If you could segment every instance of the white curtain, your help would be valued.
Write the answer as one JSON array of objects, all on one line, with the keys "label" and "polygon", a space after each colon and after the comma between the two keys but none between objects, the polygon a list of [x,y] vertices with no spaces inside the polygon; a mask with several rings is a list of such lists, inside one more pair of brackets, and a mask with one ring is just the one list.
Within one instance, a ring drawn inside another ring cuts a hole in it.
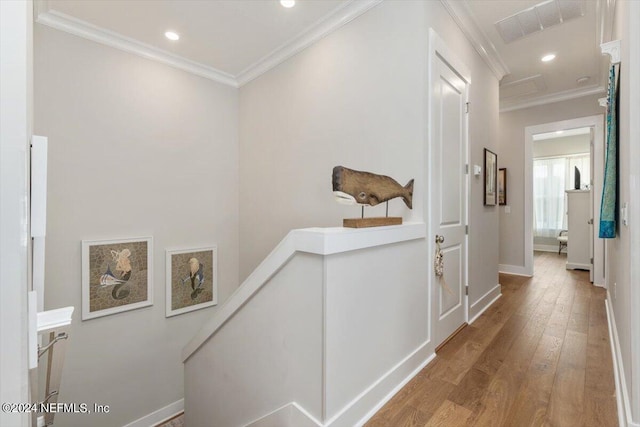
[{"label": "white curtain", "polygon": [[534,159],[534,236],[543,237],[554,237],[558,235],[559,231],[566,227],[565,218],[564,200],[566,185],[566,158],[552,158],[548,159]]},{"label": "white curtain", "polygon": [[552,158],[534,159],[534,237],[557,237],[560,231],[567,228],[566,195],[565,190],[574,189],[574,166],[579,168],[581,175],[581,189],[590,184],[590,155],[586,154]]}]

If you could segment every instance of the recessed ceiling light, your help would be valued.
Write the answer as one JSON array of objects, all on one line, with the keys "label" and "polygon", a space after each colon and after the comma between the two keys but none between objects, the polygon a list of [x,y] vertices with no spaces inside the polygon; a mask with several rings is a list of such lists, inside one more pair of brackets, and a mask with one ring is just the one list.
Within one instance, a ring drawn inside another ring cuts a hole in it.
[{"label": "recessed ceiling light", "polygon": [[548,62],[553,60],[557,56],[554,54],[548,54],[544,56],[541,59],[542,62]]},{"label": "recessed ceiling light", "polygon": [[292,8],[294,5],[295,7],[295,0],[280,0],[280,3],[283,7],[288,8]]},{"label": "recessed ceiling light", "polygon": [[179,40],[180,36],[176,33],[172,31],[169,31],[165,32],[165,37],[169,39],[170,40],[175,41]]}]

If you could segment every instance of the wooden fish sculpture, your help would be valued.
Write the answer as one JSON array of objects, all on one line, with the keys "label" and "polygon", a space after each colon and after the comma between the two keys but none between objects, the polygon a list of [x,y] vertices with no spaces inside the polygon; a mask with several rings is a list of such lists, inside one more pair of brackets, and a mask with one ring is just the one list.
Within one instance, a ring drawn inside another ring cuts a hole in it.
[{"label": "wooden fish sculpture", "polygon": [[349,169],[342,166],[337,166],[333,168],[332,180],[333,191],[337,201],[344,204],[356,204],[374,206],[378,204],[401,196],[405,204],[412,210],[412,201],[414,180],[412,179],[403,187],[395,180],[387,176]]}]

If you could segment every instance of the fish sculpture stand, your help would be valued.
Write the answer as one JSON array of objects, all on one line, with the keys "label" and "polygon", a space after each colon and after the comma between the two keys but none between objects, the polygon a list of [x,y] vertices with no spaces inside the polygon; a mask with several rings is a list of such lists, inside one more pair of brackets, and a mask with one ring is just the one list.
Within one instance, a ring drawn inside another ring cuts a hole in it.
[{"label": "fish sculpture stand", "polygon": [[[363,208],[363,214],[365,205],[374,206],[401,196],[408,208],[412,209],[412,201],[414,180],[412,179],[404,186],[400,185],[397,181],[390,177],[351,169],[341,166],[337,166],[333,168],[332,180],[333,192],[338,202],[344,204],[360,204]],[[343,227],[359,228],[402,224],[402,217],[389,217],[387,208],[387,216],[383,217],[363,218],[357,218],[343,219]]]}]

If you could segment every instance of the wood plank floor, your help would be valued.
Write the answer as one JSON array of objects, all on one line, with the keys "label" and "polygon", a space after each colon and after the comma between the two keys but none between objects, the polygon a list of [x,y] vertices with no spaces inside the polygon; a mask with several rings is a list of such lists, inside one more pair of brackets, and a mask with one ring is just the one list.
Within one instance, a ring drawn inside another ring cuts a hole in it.
[{"label": "wood plank floor", "polygon": [[566,254],[535,253],[534,278],[528,278],[501,274],[502,297],[471,325],[470,324],[438,351],[436,358],[402,389],[367,423],[366,427],[401,426],[498,426],[515,427],[538,426],[570,427],[589,426],[618,426],[613,370],[605,308],[605,291],[590,284],[588,272],[565,270]]}]

